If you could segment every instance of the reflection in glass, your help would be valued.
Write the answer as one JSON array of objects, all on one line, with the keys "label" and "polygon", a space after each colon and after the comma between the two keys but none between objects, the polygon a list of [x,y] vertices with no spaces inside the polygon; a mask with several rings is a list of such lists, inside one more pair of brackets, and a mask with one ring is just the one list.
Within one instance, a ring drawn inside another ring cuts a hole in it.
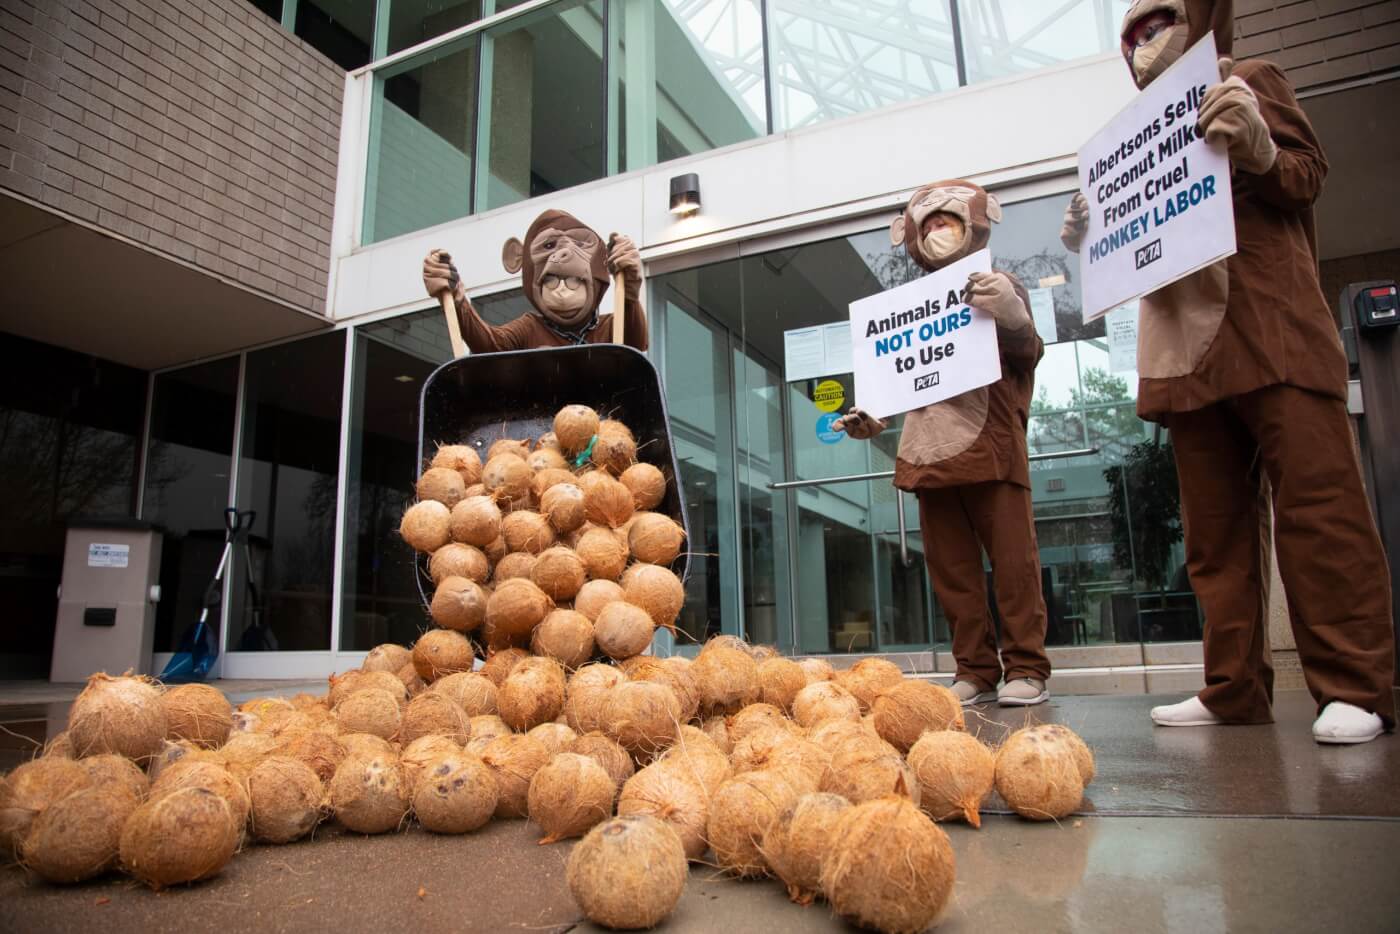
[{"label": "reflection in glass", "polygon": [[295,4],[295,34],[342,68],[351,70],[370,63],[376,4],[351,0],[288,0]]},{"label": "reflection in glass", "polygon": [[1056,4],[1033,0],[964,0],[959,4],[968,82],[972,84],[1119,49],[1119,25],[1130,5],[1129,0],[1072,0]]}]

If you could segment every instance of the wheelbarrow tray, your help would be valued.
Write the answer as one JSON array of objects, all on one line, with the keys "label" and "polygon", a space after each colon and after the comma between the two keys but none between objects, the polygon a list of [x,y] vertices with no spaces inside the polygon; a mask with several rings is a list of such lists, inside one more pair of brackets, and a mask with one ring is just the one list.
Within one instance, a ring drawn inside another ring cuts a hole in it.
[{"label": "wheelbarrow tray", "polygon": [[[448,361],[426,379],[420,395],[418,462],[424,468],[440,444],[467,444],[478,450],[484,462],[491,443],[502,438],[534,440],[553,429],[553,416],[567,404],[591,405],[603,418],[614,418],[628,426],[636,438],[638,459],[660,468],[668,483],[665,496],[655,511],[666,514],[681,525],[689,542],[689,531],[663,387],[655,367],[645,355],[627,345],[604,343],[479,354]],[[423,555],[419,556],[418,586],[425,606],[431,602],[432,590]],[[682,553],[670,567],[684,581],[688,571],[688,555]]]}]

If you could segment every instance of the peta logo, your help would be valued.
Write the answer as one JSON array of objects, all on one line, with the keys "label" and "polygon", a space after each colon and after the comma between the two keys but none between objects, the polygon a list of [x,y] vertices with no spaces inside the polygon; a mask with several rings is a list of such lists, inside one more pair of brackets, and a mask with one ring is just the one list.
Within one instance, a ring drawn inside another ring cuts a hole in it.
[{"label": "peta logo", "polygon": [[1159,239],[1135,251],[1135,255],[1136,269],[1141,269],[1162,258],[1162,253],[1161,240]]},{"label": "peta logo", "polygon": [[915,378],[914,383],[914,390],[918,391],[938,386],[940,381],[940,375],[938,370]]}]

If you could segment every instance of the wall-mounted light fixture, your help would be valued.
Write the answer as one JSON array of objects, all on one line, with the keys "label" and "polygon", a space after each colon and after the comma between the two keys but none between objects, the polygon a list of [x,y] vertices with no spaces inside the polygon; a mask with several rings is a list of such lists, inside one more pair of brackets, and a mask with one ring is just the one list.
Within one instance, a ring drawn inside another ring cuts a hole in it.
[{"label": "wall-mounted light fixture", "polygon": [[670,178],[670,213],[682,218],[691,216],[699,211],[701,204],[701,200],[698,175],[693,172]]}]

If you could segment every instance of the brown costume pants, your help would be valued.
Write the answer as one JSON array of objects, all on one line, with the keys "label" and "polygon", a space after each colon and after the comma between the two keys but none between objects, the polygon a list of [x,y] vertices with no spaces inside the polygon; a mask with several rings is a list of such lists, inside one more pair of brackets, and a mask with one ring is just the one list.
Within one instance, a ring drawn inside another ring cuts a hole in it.
[{"label": "brown costume pants", "polygon": [[1319,708],[1336,699],[1379,714],[1389,728],[1394,726],[1394,647],[1388,567],[1363,488],[1344,402],[1280,384],[1236,397],[1197,411],[1171,414],[1168,421],[1179,475],[1187,561],[1191,583],[1205,613],[1204,658],[1206,687],[1198,696],[1204,705],[1227,722],[1270,723],[1273,678],[1267,639],[1268,544],[1261,532],[1258,471],[1261,467],[1273,485],[1274,543],[1306,683]]},{"label": "brown costume pants", "polygon": [[[1003,660],[1006,680],[1027,677],[1048,680],[1051,670],[1043,648],[1048,620],[1041,588],[1041,572],[1029,490],[1011,482],[994,481],[918,492],[922,539],[932,586],[950,621],[958,680],[970,681],[983,691],[995,689],[1003,677]],[[988,602],[982,555],[984,547],[991,562],[997,605],[1002,619],[1002,653],[998,656],[996,635]]]}]

